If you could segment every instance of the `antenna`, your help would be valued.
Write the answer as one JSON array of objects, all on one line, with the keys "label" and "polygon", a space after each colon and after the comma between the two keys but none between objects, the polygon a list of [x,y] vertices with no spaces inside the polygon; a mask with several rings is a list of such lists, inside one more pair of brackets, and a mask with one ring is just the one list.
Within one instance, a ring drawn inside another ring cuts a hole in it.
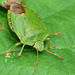
[{"label": "antenna", "polygon": [[34,73],[35,73],[38,60],[38,49],[37,51],[37,58],[34,70],[33,74]]},{"label": "antenna", "polygon": [[44,48],[46,51],[56,56],[57,56],[63,60],[64,60],[62,57],[52,52],[47,50],[47,49]]}]

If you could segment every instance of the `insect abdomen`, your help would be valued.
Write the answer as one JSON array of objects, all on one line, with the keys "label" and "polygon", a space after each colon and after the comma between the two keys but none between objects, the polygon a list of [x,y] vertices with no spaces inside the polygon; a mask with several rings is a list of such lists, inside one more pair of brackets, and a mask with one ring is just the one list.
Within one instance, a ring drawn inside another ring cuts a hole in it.
[{"label": "insect abdomen", "polygon": [[[18,37],[20,37],[20,41],[26,44],[25,44],[32,45],[37,41],[44,41],[47,37],[49,35],[49,33],[46,27],[42,25],[43,22],[41,21],[36,17],[34,13],[34,18],[28,16],[30,14],[27,15],[27,14],[21,14],[21,15],[18,15],[11,13],[11,22],[12,22],[12,26],[10,26],[11,27],[13,26],[14,29],[14,31]],[[37,20],[34,19],[37,19]],[[9,15],[10,16],[10,15]],[[37,21],[38,20],[38,21]]]},{"label": "insect abdomen", "polygon": [[47,38],[49,34],[48,31],[42,28],[37,28],[32,30],[31,30],[24,35],[21,40],[23,43],[27,44],[32,45],[37,41],[43,41]]}]

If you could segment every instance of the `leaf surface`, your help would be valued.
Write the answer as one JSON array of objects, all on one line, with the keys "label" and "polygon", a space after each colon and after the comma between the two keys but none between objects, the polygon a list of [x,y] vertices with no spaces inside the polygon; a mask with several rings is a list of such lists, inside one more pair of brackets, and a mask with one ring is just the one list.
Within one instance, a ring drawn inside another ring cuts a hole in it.
[{"label": "leaf surface", "polygon": [[[62,60],[55,56],[49,53],[44,50],[43,52],[39,52],[38,59],[38,64],[35,73],[35,75],[67,75],[75,75],[75,57],[75,25],[75,0],[57,0],[39,0],[35,1],[31,0],[26,0],[26,1],[22,3],[25,5],[36,12],[41,18],[45,25],[51,33],[61,32],[61,34],[54,36],[50,35],[50,46],[56,46],[56,48],[50,49],[50,52],[51,51],[59,55],[65,59],[63,60]],[[0,74],[3,75],[33,75],[34,67],[35,67],[36,57],[37,57],[36,54],[37,54],[35,49],[32,48],[34,47],[27,46],[26,45],[22,54],[22,55],[23,56],[17,57],[13,55],[19,53],[20,49],[21,49],[22,45],[15,48],[9,55],[5,55],[3,56],[2,54],[11,49],[14,45],[15,44],[20,41],[19,40],[17,36],[16,36],[14,32],[12,32],[8,25],[7,14],[7,10],[1,7],[0,8],[0,19],[4,25],[4,27],[2,31],[0,33],[0,64]],[[48,42],[45,42],[45,48],[49,50],[49,49],[48,48]],[[1,5],[4,1],[5,0],[1,0]],[[1,29],[1,25],[0,23],[0,27]]]}]

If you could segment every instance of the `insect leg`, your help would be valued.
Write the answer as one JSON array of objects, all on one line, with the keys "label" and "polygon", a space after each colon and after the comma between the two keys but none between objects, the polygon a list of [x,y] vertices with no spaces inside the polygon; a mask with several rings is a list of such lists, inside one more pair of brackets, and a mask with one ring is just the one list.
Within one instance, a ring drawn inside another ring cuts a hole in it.
[{"label": "insect leg", "polygon": [[18,43],[14,45],[10,51],[3,54],[3,55],[11,53],[11,51],[17,46],[22,44],[20,43]]},{"label": "insect leg", "polygon": [[37,51],[37,58],[34,70],[33,74],[34,73],[35,73],[38,60],[38,49]]},{"label": "insect leg", "polygon": [[47,49],[44,48],[44,50],[45,50],[50,53],[56,56],[57,56],[63,60],[64,60],[62,57],[52,52],[47,50]]},{"label": "insect leg", "polygon": [[48,47],[48,48],[52,49],[51,48],[57,47],[55,46],[51,46],[50,48],[50,38],[45,39],[48,40],[49,40]]},{"label": "insect leg", "polygon": [[2,30],[4,25],[3,24],[0,19],[0,22],[2,26],[0,30],[1,31]]},{"label": "insect leg", "polygon": [[20,54],[15,54],[15,56],[21,56],[22,53],[25,45],[23,45],[20,52],[18,53]]},{"label": "insect leg", "polygon": [[59,32],[55,33],[49,33],[52,35],[57,35],[61,33],[62,32]]},{"label": "insect leg", "polygon": [[[26,0],[21,0],[20,2],[22,5],[25,1]],[[24,5],[25,9],[27,6]]]},{"label": "insect leg", "polygon": [[6,7],[0,4],[0,6],[6,9],[8,9],[8,7]]}]

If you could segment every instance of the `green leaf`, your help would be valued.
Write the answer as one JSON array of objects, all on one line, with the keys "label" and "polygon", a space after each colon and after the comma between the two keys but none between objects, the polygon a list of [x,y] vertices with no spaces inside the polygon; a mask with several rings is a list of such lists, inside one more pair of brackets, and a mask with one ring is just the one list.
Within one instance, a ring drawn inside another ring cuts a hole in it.
[{"label": "green leaf", "polygon": [[[50,52],[51,51],[59,55],[65,59],[63,60],[62,60],[55,56],[49,53],[44,50],[43,52],[39,52],[38,59],[38,64],[35,73],[35,75],[75,75],[75,57],[75,25],[75,0],[43,0],[26,0],[23,4],[25,5],[36,12],[41,18],[45,25],[51,33],[59,32],[60,30],[61,34],[54,36],[50,35],[50,46],[56,46],[56,48],[50,49]],[[9,51],[13,46],[15,44],[20,41],[19,40],[17,36],[16,36],[14,32],[12,32],[8,25],[7,18],[7,10],[1,7],[0,8],[0,18],[2,22],[4,25],[4,27],[2,31],[0,31],[0,65],[0,74],[3,75],[32,75],[34,70],[35,65],[37,56],[36,50],[29,46],[25,46],[24,50],[21,56],[19,58],[13,55],[19,53],[20,49],[21,49],[22,45],[15,48],[11,53],[12,54],[6,55],[1,55],[7,51]],[[48,42],[45,42],[45,48],[49,50],[49,49],[48,48]],[[1,0],[2,3],[5,0]],[[0,27],[1,29],[1,25],[0,23]]]}]

